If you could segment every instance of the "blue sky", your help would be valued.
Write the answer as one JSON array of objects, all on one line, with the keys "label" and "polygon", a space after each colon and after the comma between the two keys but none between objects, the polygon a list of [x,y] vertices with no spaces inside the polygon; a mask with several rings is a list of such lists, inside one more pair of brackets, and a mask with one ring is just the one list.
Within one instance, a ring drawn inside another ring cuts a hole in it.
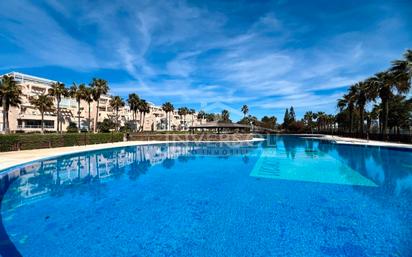
[{"label": "blue sky", "polygon": [[412,1],[406,1],[244,1],[143,1],[69,1],[47,0],[42,1],[4,0],[0,2],[0,73],[17,71],[61,81],[69,85],[74,81],[88,83],[92,77],[102,77],[109,81],[112,93],[126,97],[131,91],[156,104],[171,101],[176,107],[185,106],[213,111],[226,107],[231,110],[233,118],[239,118],[238,111],[243,104],[248,104],[253,116],[275,115],[281,120],[286,107],[293,105],[299,118],[307,110],[336,113],[336,101],[350,84],[387,68],[392,60],[400,58],[405,49],[412,47]]}]

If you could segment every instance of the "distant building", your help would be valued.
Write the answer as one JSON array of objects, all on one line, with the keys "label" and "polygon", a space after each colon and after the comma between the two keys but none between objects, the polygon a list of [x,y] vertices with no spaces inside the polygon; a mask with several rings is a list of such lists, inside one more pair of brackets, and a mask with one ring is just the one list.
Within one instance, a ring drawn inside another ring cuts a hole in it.
[{"label": "distant building", "polygon": [[[30,104],[29,98],[40,94],[47,93],[52,84],[56,82],[51,80],[16,72],[12,72],[4,75],[10,76],[21,86],[22,92],[22,104],[18,107],[10,107],[9,114],[9,123],[11,132],[39,132],[41,129],[41,116],[40,111]],[[87,129],[89,124],[92,130],[96,113],[97,105],[95,101],[91,104],[90,119],[89,121],[88,105],[85,101],[81,101],[80,108],[80,124],[78,124],[77,103],[75,99],[69,97],[65,97],[60,101],[62,130],[65,131],[70,122],[74,122],[82,129]],[[124,126],[128,121],[138,126],[143,122],[143,131],[151,131],[166,130],[166,113],[159,107],[149,102],[150,106],[150,113],[145,114],[144,121],[140,119],[142,115],[138,112],[135,123],[133,120],[133,114],[128,105],[120,109],[119,116],[120,125]],[[201,122],[197,119],[197,113],[192,115],[188,115],[183,119],[175,112],[170,115],[171,121],[171,130],[186,130],[189,126],[197,124]],[[105,119],[115,120],[115,112],[110,106],[110,95],[103,95],[99,101],[99,111],[98,122],[102,122]],[[57,110],[53,110],[45,113],[44,118],[45,131],[57,131]],[[3,131],[3,111],[0,105],[0,131]],[[58,105],[55,101],[55,107]]]}]

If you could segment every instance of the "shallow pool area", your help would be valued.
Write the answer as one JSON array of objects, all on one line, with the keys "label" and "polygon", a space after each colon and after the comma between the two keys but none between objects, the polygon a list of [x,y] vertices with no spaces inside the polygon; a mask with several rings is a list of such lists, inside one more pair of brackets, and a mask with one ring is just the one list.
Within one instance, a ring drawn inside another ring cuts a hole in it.
[{"label": "shallow pool area", "polygon": [[226,143],[183,143],[131,146],[73,154],[30,163],[9,169],[1,174],[1,200],[0,252],[2,256],[381,256],[412,256],[412,151],[382,147],[351,146],[293,136],[271,136],[262,142]]}]

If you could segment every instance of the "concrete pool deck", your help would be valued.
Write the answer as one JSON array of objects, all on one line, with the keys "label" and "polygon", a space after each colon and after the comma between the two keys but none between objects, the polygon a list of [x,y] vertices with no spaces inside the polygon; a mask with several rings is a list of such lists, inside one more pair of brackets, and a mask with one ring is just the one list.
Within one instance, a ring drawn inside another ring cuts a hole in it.
[{"label": "concrete pool deck", "polygon": [[360,145],[371,146],[389,147],[398,148],[403,148],[412,149],[412,144],[396,143],[371,140],[362,139],[354,138],[350,138],[337,136],[327,135],[313,135],[307,134],[302,137],[308,138],[312,138],[320,140],[332,141],[338,144]]},{"label": "concrete pool deck", "polygon": [[65,155],[89,151],[106,149],[119,147],[144,145],[155,144],[180,143],[196,142],[197,143],[232,143],[251,142],[262,141],[265,139],[257,138],[253,138],[252,140],[234,141],[132,141],[109,143],[89,145],[77,146],[64,147],[50,148],[27,150],[6,152],[0,152],[0,174],[2,170],[3,170],[22,164],[38,160]]}]

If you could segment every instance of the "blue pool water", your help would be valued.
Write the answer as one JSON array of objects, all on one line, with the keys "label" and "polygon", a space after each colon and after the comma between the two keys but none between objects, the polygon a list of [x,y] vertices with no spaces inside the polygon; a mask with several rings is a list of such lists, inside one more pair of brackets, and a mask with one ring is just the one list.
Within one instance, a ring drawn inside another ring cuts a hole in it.
[{"label": "blue pool water", "polygon": [[235,256],[412,256],[412,152],[396,149],[342,145],[290,136],[268,138],[265,142],[221,144],[162,144],[119,148],[69,155],[24,165],[2,172],[0,189],[2,193],[0,235],[0,255],[5,256]]}]

